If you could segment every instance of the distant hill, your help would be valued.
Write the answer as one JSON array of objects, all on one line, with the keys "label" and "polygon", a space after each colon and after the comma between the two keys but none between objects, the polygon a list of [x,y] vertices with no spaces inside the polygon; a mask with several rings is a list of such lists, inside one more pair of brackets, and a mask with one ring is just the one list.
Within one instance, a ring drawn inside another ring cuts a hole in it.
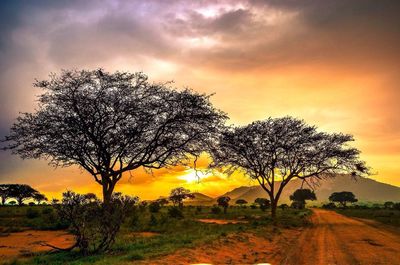
[{"label": "distant hill", "polygon": [[212,205],[214,201],[214,199],[213,198],[201,193],[197,192],[193,193],[192,193],[195,197],[192,199],[186,199],[184,202],[185,205]]},{"label": "distant hill", "polygon": [[[400,201],[400,187],[395,186],[383,183],[367,178],[360,178],[356,181],[348,176],[341,175],[334,178],[325,180],[321,180],[320,185],[314,189],[318,198],[317,202],[326,202],[331,193],[341,191],[350,191],[354,193],[360,202],[375,202],[396,201]],[[244,199],[249,202],[253,202],[257,197],[268,197],[267,193],[259,186],[253,186],[247,187],[243,186],[226,193],[225,195],[229,196],[233,201],[237,199]],[[281,203],[289,203],[289,197],[295,190],[301,187],[302,181],[297,179],[292,181],[287,185],[282,193],[280,200]],[[304,184],[303,188],[308,188],[307,184]]]}]

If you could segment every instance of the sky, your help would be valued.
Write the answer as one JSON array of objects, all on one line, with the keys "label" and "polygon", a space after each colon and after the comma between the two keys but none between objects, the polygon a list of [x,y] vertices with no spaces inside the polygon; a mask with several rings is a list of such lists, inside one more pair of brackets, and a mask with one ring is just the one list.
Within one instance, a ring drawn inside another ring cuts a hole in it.
[{"label": "sky", "polygon": [[[19,112],[33,112],[36,105],[36,96],[42,92],[31,85],[35,79],[45,80],[50,73],[58,73],[62,69],[93,69],[101,67],[108,71],[144,71],[152,81],[173,81],[177,88],[189,87],[200,92],[213,93],[212,102],[230,116],[229,124],[244,125],[256,120],[289,115],[303,119],[323,131],[350,133],[356,138],[354,145],[362,151],[361,156],[375,172],[370,178],[393,185],[400,186],[400,6],[400,1],[372,0],[320,1],[316,0],[222,1],[166,1],[162,0],[136,1],[53,1],[49,0],[27,1],[3,0],[0,4],[0,139],[4,138]],[[161,169],[149,175],[141,169],[126,174],[117,186],[117,190],[146,199],[167,195],[171,188],[181,186],[215,197],[240,185],[257,185],[239,173],[230,177],[201,172],[199,182],[193,170],[178,167],[171,169]],[[0,183],[27,183],[51,197],[59,197],[61,192],[71,189],[81,192],[100,192],[100,188],[88,174],[76,167],[52,168],[44,161],[22,160],[8,152],[0,152]]]}]

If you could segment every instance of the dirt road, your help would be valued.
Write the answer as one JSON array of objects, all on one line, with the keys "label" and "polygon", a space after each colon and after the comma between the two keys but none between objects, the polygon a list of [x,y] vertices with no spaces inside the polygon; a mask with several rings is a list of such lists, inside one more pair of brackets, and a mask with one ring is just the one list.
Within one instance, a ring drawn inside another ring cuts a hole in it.
[{"label": "dirt road", "polygon": [[281,264],[305,264],[326,265],[333,264],[348,265],[358,264],[362,265],[393,264],[400,264],[400,235],[384,229],[383,226],[372,226],[365,222],[346,217],[331,211],[315,209],[312,218],[313,226],[302,233],[296,244],[291,250],[288,256],[282,260]]},{"label": "dirt road", "polygon": [[389,231],[382,226],[375,223],[372,227],[371,222],[365,222],[346,217],[331,211],[315,209],[312,218],[313,225],[303,230],[284,230],[282,234],[276,235],[270,238],[262,237],[247,233],[232,235],[227,238],[191,249],[182,249],[172,254],[154,260],[142,262],[145,264],[180,264],[196,264],[200,263],[217,264],[250,264],[265,263],[273,265],[334,265],[395,265],[400,264],[400,234],[393,231]]}]

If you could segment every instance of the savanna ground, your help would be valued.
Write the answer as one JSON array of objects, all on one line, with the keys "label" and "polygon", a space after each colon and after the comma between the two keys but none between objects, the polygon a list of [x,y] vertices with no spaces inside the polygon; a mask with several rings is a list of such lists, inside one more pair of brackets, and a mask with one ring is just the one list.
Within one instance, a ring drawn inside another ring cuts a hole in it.
[{"label": "savanna ground", "polygon": [[[311,210],[279,209],[278,214],[279,222],[274,225],[268,213],[257,209],[234,207],[229,208],[227,214],[219,213],[211,213],[211,207],[184,207],[182,220],[168,216],[168,207],[164,207],[157,213],[150,213],[147,208],[137,209],[123,226],[114,246],[109,253],[85,257],[76,252],[68,253],[48,253],[50,249],[41,245],[45,242],[64,247],[72,244],[73,238],[64,231],[66,224],[59,220],[49,206],[0,207],[1,236],[0,241],[0,259],[6,264],[182,264],[201,263],[224,264],[253,264],[257,263],[288,264],[400,264],[400,234],[398,227],[400,211],[379,209],[347,209],[334,211],[315,209]],[[350,218],[343,215],[357,217]],[[368,218],[376,220],[364,220]]]}]

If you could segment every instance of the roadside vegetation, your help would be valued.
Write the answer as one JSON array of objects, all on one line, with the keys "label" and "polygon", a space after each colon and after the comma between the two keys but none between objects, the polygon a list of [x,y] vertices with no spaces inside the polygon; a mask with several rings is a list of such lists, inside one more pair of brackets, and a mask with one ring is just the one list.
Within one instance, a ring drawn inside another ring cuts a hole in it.
[{"label": "roadside vegetation", "polygon": [[[307,225],[310,211],[306,209],[302,210],[288,208],[277,212],[279,222],[273,222],[269,211],[264,211],[258,207],[254,208],[237,206],[229,206],[227,212],[223,214],[223,207],[213,206],[185,206],[181,208],[173,206],[161,206],[158,211],[154,211],[154,205],[150,203],[146,205],[138,203],[129,214],[122,225],[115,242],[111,249],[106,253],[86,255],[79,251],[33,254],[33,257],[11,260],[7,264],[124,264],[135,261],[148,259],[160,255],[170,253],[183,247],[191,247],[227,236],[232,233],[239,233],[243,232],[259,234],[272,239],[274,234],[279,234],[281,229],[301,227]],[[11,226],[10,220],[20,220],[13,225],[15,232],[30,228],[35,229],[56,229],[60,227],[50,225],[53,223],[48,221],[47,212],[52,209],[51,206],[5,206],[0,208],[1,224],[6,219]],[[208,223],[199,220],[228,220],[227,224]],[[35,217],[27,217],[33,209],[38,213]],[[171,214],[171,209],[180,212],[179,216]],[[220,208],[219,212],[215,214],[214,208]],[[236,223],[229,221],[241,221]],[[4,237],[6,232],[2,231]],[[53,210],[52,214],[57,215]]]}]

